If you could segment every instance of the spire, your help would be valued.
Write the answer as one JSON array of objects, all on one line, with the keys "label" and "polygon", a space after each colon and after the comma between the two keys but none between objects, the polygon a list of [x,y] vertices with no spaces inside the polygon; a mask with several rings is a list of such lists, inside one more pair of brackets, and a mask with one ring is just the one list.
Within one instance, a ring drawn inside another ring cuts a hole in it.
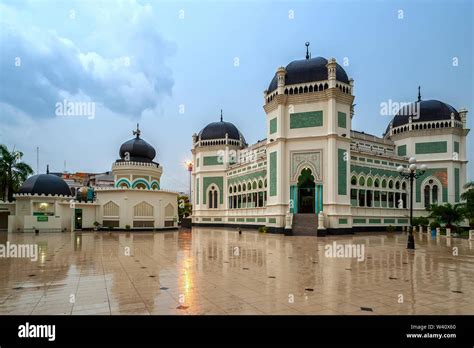
[{"label": "spire", "polygon": [[49,164],[47,164],[46,174],[49,174]]},{"label": "spire", "polygon": [[133,135],[136,135],[136,138],[139,138],[141,133],[140,129],[139,128],[139,123],[137,123],[137,129],[133,131]]},{"label": "spire", "polygon": [[421,87],[419,85],[418,87],[418,102],[422,101],[421,100],[421,92],[420,91]]},{"label": "spire", "polygon": [[220,121],[223,122],[223,113],[221,108]]},{"label": "spire", "polygon": [[310,43],[311,42],[307,42],[305,43],[306,49],[306,58],[307,60],[310,59],[309,47]]}]

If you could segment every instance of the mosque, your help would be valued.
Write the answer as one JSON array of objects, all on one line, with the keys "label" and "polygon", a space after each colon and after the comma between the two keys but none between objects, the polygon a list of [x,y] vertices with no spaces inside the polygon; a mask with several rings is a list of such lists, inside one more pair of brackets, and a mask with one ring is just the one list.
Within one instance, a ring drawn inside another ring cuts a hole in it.
[{"label": "mosque", "polygon": [[32,176],[26,180],[15,197],[15,202],[0,202],[0,229],[6,229],[10,232],[55,232],[99,228],[133,230],[149,230],[178,228],[178,193],[161,189],[160,181],[163,170],[159,163],[155,162],[156,151],[152,146],[140,137],[141,132],[137,124],[137,130],[133,132],[135,137],[121,145],[119,152],[120,159],[116,160],[112,166],[112,173],[115,184],[111,187],[84,187],[80,189],[86,194],[84,201],[72,195],[70,187],[62,178],[49,172]]},{"label": "mosque", "polygon": [[415,157],[418,165],[426,165],[427,169],[415,182],[413,190],[414,216],[427,215],[426,207],[434,203],[459,203],[461,190],[466,181],[466,140],[469,130],[466,126],[467,110],[455,108],[440,100],[423,100],[419,91],[417,100],[399,110],[380,137],[351,129],[354,115],[354,82],[334,58],[311,58],[307,48],[305,59],[292,61],[285,67],[279,67],[264,93],[264,109],[266,116],[266,139],[249,145],[241,131],[231,122],[220,120],[209,124],[192,137],[192,153],[194,166],[192,176],[193,226],[225,226],[236,228],[265,226],[269,232],[284,232],[291,231],[295,234],[336,234],[363,231],[385,231],[389,225],[399,230],[407,227],[409,223],[410,181],[398,174],[397,167],[408,168],[410,158]]}]

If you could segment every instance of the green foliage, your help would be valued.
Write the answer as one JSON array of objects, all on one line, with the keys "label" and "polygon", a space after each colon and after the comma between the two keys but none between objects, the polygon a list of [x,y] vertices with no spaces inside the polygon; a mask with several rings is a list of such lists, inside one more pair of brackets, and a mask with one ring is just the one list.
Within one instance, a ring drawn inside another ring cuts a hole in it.
[{"label": "green foliage", "polygon": [[464,202],[465,201],[463,204],[464,211],[464,215],[469,221],[469,223],[470,227],[474,227],[474,181],[467,182],[464,186],[465,191],[461,194],[461,198]]},{"label": "green foliage", "polygon": [[387,232],[395,232],[395,227],[391,225],[387,226]]},{"label": "green foliage", "polygon": [[126,226],[125,224],[125,229],[128,230],[132,229],[131,228],[131,226],[127,224]]},{"label": "green foliage", "polygon": [[178,196],[178,211],[179,221],[180,221],[185,217],[189,217],[192,213],[192,205],[189,201],[189,197],[184,195],[182,196]]},{"label": "green foliage", "polygon": [[413,226],[428,226],[429,224],[429,219],[426,217],[420,216],[422,217],[417,217],[412,219]]},{"label": "green foliage", "polygon": [[440,227],[440,223],[438,221],[434,221],[430,223],[430,230],[435,230],[435,229]]},{"label": "green foliage", "polygon": [[453,205],[449,203],[445,203],[444,205],[432,205],[429,211],[431,212],[429,217],[433,218],[437,221],[446,225],[446,227],[451,227],[455,224],[461,222],[464,218],[465,210],[463,206],[459,204]]},{"label": "green foliage", "polygon": [[269,229],[265,226],[260,226],[258,229],[258,231],[262,233],[266,233],[268,230]]},{"label": "green foliage", "polygon": [[14,149],[10,151],[6,145],[0,144],[0,199],[7,201],[13,201],[13,193],[17,192],[23,183],[33,172],[32,168],[27,164],[20,161],[23,156],[23,153]]}]

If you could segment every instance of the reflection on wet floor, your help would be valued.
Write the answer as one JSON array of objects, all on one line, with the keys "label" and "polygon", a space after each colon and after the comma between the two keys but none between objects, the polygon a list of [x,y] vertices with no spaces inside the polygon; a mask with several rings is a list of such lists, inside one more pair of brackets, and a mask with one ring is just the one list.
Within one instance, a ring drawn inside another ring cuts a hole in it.
[{"label": "reflection on wet floor", "polygon": [[[195,228],[191,231],[118,233],[101,232],[33,234],[25,233],[0,233],[0,244],[37,244],[39,253],[36,263],[26,258],[0,258],[0,314],[362,314],[366,315],[389,314],[474,314],[474,243],[466,240],[416,234],[416,252],[406,251],[406,234],[375,233],[327,237],[294,237],[245,231],[240,235],[233,229]],[[334,244],[364,246],[363,262],[353,257],[328,257],[325,246]]]}]

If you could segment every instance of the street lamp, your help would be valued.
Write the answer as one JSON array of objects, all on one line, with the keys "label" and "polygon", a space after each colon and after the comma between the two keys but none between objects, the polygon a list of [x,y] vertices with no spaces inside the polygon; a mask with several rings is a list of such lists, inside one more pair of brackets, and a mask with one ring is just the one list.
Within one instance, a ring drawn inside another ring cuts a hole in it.
[{"label": "street lamp", "polygon": [[411,157],[409,160],[409,164],[408,169],[402,166],[401,165],[397,167],[397,170],[401,176],[410,180],[410,227],[407,245],[407,249],[415,249],[415,245],[413,233],[413,225],[412,221],[413,217],[413,184],[414,180],[418,178],[424,174],[426,170],[426,165],[422,164],[418,170],[415,157]]},{"label": "street lamp", "polygon": [[191,204],[191,179],[192,175],[193,165],[192,161],[188,160],[187,160],[184,162],[188,170],[189,174],[189,201]]}]

